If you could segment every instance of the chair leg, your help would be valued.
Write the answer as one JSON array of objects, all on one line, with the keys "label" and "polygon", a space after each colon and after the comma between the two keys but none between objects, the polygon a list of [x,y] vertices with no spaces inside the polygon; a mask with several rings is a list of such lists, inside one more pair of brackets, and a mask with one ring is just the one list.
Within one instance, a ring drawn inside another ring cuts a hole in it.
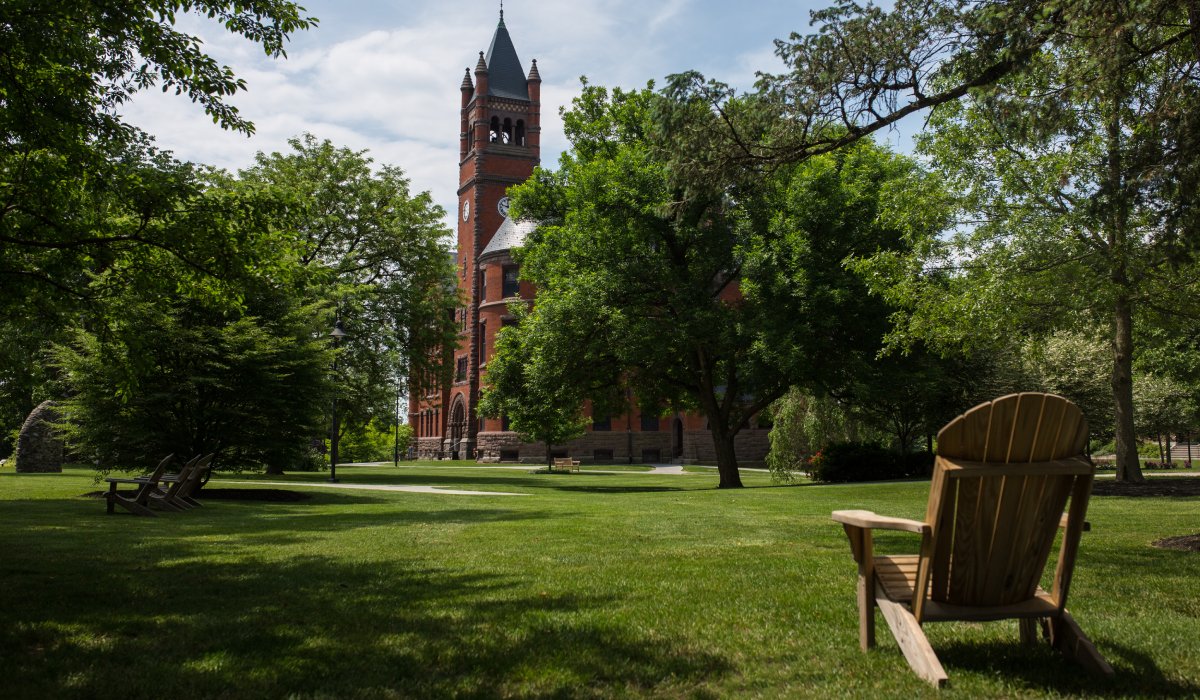
[{"label": "chair leg", "polygon": [[910,666],[917,675],[939,689],[947,682],[947,676],[921,627],[911,612],[903,605],[892,601],[885,596],[882,590],[877,590],[876,601],[895,639]]},{"label": "chair leg", "polygon": [[860,647],[864,652],[875,646],[876,642],[875,631],[875,610],[874,581],[871,573],[860,571],[857,586],[857,598],[859,617]]},{"label": "chair leg", "polygon": [[1023,618],[1018,620],[1020,631],[1021,642],[1028,646],[1036,646],[1038,643],[1038,620],[1033,618]]},{"label": "chair leg", "polygon": [[1051,644],[1069,658],[1077,662],[1090,672],[1107,677],[1113,677],[1115,672],[1071,616],[1064,610],[1059,618],[1050,621]]}]

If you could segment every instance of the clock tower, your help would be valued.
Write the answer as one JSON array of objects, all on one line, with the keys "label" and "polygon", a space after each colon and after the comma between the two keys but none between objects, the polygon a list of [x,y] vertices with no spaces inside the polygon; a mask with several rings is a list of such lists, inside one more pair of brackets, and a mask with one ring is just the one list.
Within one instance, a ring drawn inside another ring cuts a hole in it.
[{"label": "clock tower", "polygon": [[[540,161],[540,77],[535,59],[526,74],[511,39],[502,12],[487,54],[481,51],[473,71],[468,67],[461,83],[459,177],[457,223],[457,270],[459,287],[466,304],[459,312],[460,339],[454,353],[454,374],[449,393],[445,396],[431,437],[441,437],[440,457],[456,459],[475,459],[478,433],[486,427],[501,432],[503,425],[485,426],[476,413],[481,377],[494,344],[495,335],[505,321],[507,299],[516,296],[532,298],[532,290],[521,291],[507,250],[518,245],[529,227],[508,220],[507,188],[526,181]],[[481,264],[481,256],[495,264]]]}]

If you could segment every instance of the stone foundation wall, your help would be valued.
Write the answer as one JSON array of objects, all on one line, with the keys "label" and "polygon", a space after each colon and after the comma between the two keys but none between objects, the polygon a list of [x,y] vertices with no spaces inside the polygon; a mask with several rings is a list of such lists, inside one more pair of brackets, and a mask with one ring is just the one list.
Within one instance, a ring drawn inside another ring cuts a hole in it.
[{"label": "stone foundation wall", "polygon": [[[665,461],[670,459],[670,434],[666,432],[650,432],[628,433],[621,431],[607,432],[591,432],[564,445],[553,445],[552,452],[556,455],[566,456],[584,463],[629,463],[632,444],[632,463],[640,463],[646,461]],[[478,436],[478,462],[507,462],[542,463],[547,461],[545,445],[538,443],[523,443],[514,432],[480,432]]]},{"label": "stone foundation wall", "polygon": [[415,450],[417,459],[427,460],[436,459],[442,459],[442,450],[443,440],[439,437],[425,437],[416,439]]},{"label": "stone foundation wall", "polygon": [[[769,438],[770,429],[742,429],[735,438],[735,449],[739,466],[762,466],[770,449]],[[685,464],[716,464],[716,453],[712,437],[710,431],[685,431],[681,461]]]},{"label": "stone foundation wall", "polygon": [[[565,445],[556,445],[551,449],[555,454],[568,456],[583,463],[619,463],[670,462],[675,460],[672,454],[672,440],[670,432],[615,432],[591,432]],[[477,461],[490,463],[503,462],[541,463],[547,461],[544,444],[522,443],[515,432],[480,432],[478,436]],[[734,441],[741,466],[762,465],[769,449],[768,430],[742,430]],[[708,431],[689,431],[684,433],[683,453],[679,460],[688,464],[717,462],[711,435]],[[632,442],[632,461],[630,449]]]}]

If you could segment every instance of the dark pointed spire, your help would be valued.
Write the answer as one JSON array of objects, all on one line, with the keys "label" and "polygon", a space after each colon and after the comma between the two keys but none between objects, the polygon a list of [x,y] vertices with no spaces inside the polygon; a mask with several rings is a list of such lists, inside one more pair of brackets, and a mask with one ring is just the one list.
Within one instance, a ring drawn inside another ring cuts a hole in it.
[{"label": "dark pointed spire", "polygon": [[474,87],[471,78],[471,72],[469,68],[466,68],[464,78],[461,85],[461,89],[465,91],[473,91]]},{"label": "dark pointed spire", "polygon": [[475,71],[477,73],[487,73],[489,69],[486,60],[485,62],[484,52],[480,50],[479,55],[479,59],[476,66]]},{"label": "dark pointed spire", "polygon": [[529,72],[527,80],[530,81],[541,81],[540,74],[537,67],[537,60],[532,58],[531,64],[531,68]]},{"label": "dark pointed spire", "polygon": [[489,73],[488,94],[494,96],[529,101],[526,76],[501,14],[501,18],[487,54],[486,61]]}]

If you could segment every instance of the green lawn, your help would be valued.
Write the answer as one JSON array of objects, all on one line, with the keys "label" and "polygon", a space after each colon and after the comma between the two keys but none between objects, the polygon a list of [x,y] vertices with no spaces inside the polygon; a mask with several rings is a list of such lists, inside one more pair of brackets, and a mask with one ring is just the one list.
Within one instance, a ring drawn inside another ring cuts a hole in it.
[{"label": "green lawn", "polygon": [[[517,470],[411,466],[338,468],[343,483],[427,485],[529,494],[518,498],[316,488],[328,474],[223,477],[213,481],[296,481],[311,500],[289,503],[214,501],[202,509],[150,519],[105,514],[103,501],[80,496],[98,488],[87,470],[55,475],[0,475],[0,697],[183,697],[905,697],[937,694],[911,674],[881,620],[879,649],[865,656],[858,651],[853,564],[841,530],[828,519],[831,509],[855,507],[914,518],[923,514],[927,483],[779,487],[761,473],[745,473],[746,490],[717,492],[716,475],[576,474],[533,475]],[[1019,647],[1015,623],[931,625],[929,635],[951,678],[943,696],[1200,696],[1200,554],[1153,549],[1151,540],[1200,531],[1200,498],[1139,499],[1096,497],[1072,590],[1072,612],[1118,671],[1115,682],[1094,679],[1048,650]],[[879,549],[898,551],[911,541],[904,535],[880,535]]]}]

